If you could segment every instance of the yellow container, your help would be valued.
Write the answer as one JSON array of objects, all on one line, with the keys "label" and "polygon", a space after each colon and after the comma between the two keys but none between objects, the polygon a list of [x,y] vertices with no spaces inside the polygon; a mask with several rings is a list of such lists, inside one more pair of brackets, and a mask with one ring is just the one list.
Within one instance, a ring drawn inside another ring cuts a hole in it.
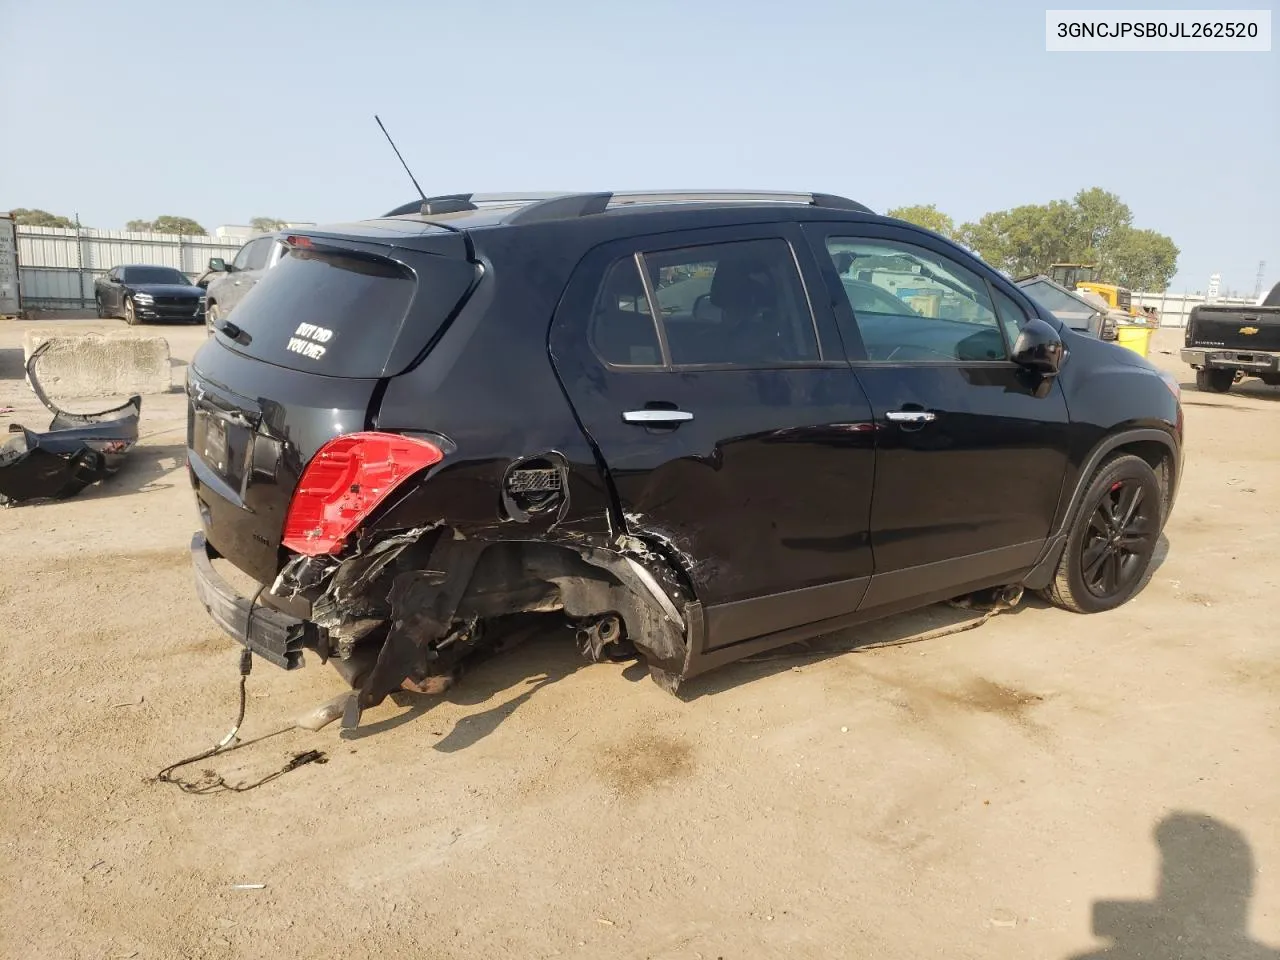
[{"label": "yellow container", "polygon": [[1121,346],[1131,350],[1144,357],[1148,356],[1153,328],[1147,325],[1129,324],[1122,324],[1117,326],[1117,343]]}]

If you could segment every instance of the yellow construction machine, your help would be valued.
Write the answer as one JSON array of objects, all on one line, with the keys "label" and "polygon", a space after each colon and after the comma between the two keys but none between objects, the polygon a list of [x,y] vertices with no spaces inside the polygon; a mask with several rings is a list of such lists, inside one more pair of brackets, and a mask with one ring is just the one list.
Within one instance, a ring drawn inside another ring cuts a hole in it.
[{"label": "yellow construction machine", "polygon": [[1052,264],[1049,278],[1070,290],[1091,291],[1104,298],[1111,308],[1135,317],[1142,316],[1141,311],[1132,305],[1132,295],[1130,290],[1116,284],[1101,281],[1098,276],[1099,272],[1097,264]]}]

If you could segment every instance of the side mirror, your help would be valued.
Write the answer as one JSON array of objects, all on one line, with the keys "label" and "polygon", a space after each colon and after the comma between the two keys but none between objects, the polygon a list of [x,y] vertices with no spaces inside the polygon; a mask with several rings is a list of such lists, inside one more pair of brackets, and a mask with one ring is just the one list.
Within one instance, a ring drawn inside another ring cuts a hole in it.
[{"label": "side mirror", "polygon": [[1046,377],[1055,376],[1059,371],[1065,349],[1059,333],[1047,323],[1039,319],[1032,319],[1022,328],[1014,345],[1012,358],[1014,362],[1027,369]]},{"label": "side mirror", "polygon": [[208,263],[208,269],[215,272],[226,272],[227,266],[224,259],[215,257],[210,259]]}]

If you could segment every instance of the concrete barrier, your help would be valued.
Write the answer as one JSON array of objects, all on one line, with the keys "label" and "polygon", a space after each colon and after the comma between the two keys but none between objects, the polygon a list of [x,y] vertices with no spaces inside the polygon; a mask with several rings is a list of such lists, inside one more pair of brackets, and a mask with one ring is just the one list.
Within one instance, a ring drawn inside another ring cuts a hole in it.
[{"label": "concrete barrier", "polygon": [[24,333],[24,367],[33,352],[46,341],[55,341],[37,361],[36,373],[47,394],[65,397],[125,396],[168,393],[172,386],[169,344],[165,338],[122,332],[104,334],[69,334],[53,329],[33,329]]}]

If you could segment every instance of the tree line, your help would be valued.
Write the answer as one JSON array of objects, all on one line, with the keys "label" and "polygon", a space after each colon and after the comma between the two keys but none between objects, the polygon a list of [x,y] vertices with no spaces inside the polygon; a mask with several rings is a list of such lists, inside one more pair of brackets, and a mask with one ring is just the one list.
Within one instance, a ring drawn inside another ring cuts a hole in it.
[{"label": "tree line", "polygon": [[1162,292],[1175,275],[1179,250],[1170,237],[1149,229],[1134,227],[1131,209],[1114,194],[1097,187],[1079,191],[1072,200],[1054,200],[1044,204],[1030,204],[986,214],[976,221],[957,225],[951,217],[932,204],[897,207],[887,214],[923,227],[955,241],[982,257],[986,262],[1014,277],[1048,272],[1054,263],[1098,264],[1101,280],[1145,292]]},{"label": "tree line", "polygon": [[[124,229],[131,232],[145,232],[188,235],[207,235],[207,230],[192,218],[169,215],[163,215],[151,220],[137,219],[128,221]],[[36,208],[16,208],[10,211],[17,225],[74,228],[77,224],[67,217]],[[257,232],[272,232],[285,226],[285,221],[271,217],[255,217],[250,222],[251,228]]]}]

